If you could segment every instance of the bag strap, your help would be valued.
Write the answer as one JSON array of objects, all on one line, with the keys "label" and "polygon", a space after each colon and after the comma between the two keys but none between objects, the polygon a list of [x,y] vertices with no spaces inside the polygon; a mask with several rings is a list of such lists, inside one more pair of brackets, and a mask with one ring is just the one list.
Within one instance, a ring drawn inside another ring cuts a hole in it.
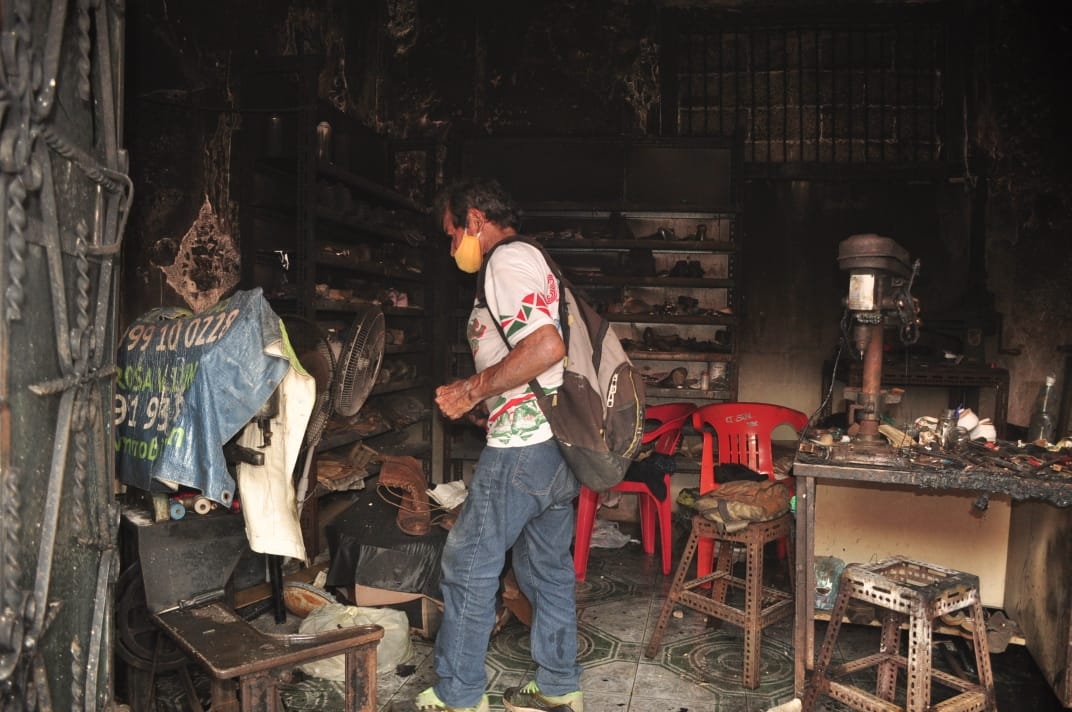
[{"label": "bag strap", "polygon": [[[564,275],[560,267],[542,244],[524,235],[513,235],[498,242],[484,255],[478,275],[476,297],[478,306],[487,308],[485,285],[485,272],[491,256],[500,246],[512,243],[525,243],[537,249],[541,254],[550,270],[560,285],[560,294],[564,294],[566,288],[573,292],[577,291]],[[560,299],[560,322],[563,326],[565,339],[565,329],[567,325],[564,318],[567,314],[564,300]],[[502,332],[501,326],[495,320],[501,334]]]},{"label": "bag strap", "polygon": [[[505,244],[521,242],[532,246],[539,250],[552,274],[559,281],[559,322],[564,342],[568,343],[569,331],[568,312],[565,294],[566,287],[572,290],[572,286],[565,278],[559,266],[541,244],[523,235],[516,235],[504,239],[495,244],[484,256],[477,278],[477,290],[476,294],[477,306],[488,310],[492,322],[509,351],[513,349],[497,317],[488,306],[486,299],[485,282],[486,276],[485,271],[491,256],[497,248]],[[529,383],[530,389],[540,400],[546,395],[537,378],[533,378]]]}]

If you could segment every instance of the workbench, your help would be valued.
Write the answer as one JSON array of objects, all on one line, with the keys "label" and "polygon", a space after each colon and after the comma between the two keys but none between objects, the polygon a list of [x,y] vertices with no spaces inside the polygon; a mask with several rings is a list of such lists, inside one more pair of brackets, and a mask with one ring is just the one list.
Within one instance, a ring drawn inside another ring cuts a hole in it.
[{"label": "workbench", "polygon": [[920,494],[954,493],[971,497],[982,512],[992,499],[1010,498],[1012,511],[1008,522],[1007,561],[1003,611],[1020,625],[1028,649],[1064,706],[1072,708],[1072,597],[1068,583],[1072,577],[1072,476],[1048,470],[1030,473],[1019,473],[999,468],[920,465],[890,457],[840,455],[835,459],[819,451],[812,453],[799,452],[793,468],[796,483],[797,503],[795,621],[795,688],[797,696],[802,696],[808,670],[813,670],[815,658],[815,574],[816,496],[818,484],[842,484],[873,489],[878,497],[885,488],[904,488]]}]

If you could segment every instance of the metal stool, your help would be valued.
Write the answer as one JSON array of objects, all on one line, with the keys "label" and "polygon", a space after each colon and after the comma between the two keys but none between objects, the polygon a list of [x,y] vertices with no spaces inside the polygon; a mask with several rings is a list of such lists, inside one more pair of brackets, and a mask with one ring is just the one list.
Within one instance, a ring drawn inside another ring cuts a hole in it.
[{"label": "metal stool", "polygon": [[[894,557],[871,564],[847,566],[841,575],[838,594],[812,679],[805,692],[803,710],[814,710],[819,696],[826,695],[856,710],[870,711],[883,710],[913,712],[936,709],[946,712],[996,710],[996,700],[977,576],[901,557]],[[932,629],[935,618],[964,609],[968,611],[972,622],[978,684],[932,668]],[[881,644],[879,653],[834,666],[829,666],[840,626],[851,599],[861,600],[883,609]],[[876,693],[872,694],[835,679],[877,666]],[[931,707],[931,680],[960,693]],[[895,704],[898,669],[904,669],[906,675],[905,708]],[[909,633],[908,656],[900,656],[901,625],[907,621]]]},{"label": "metal stool", "polygon": [[[674,606],[678,604],[742,627],[744,631],[745,643],[743,671],[743,687],[750,689],[758,688],[761,639],[762,628],[793,614],[793,594],[763,585],[764,546],[768,543],[790,537],[794,515],[787,513],[772,520],[752,523],[740,531],[729,533],[720,531],[717,525],[701,515],[692,516],[692,530],[652,637],[645,649],[645,655],[650,658],[655,656]],[[714,539],[718,549],[715,571],[691,580],[687,579],[699,543],[703,538]],[[732,575],[732,549],[735,544],[742,544],[746,550],[745,579]],[[743,590],[745,599],[743,609],[726,604],[726,595],[730,585]],[[692,590],[712,583],[710,597]],[[793,565],[790,546],[789,569],[792,577]]]}]

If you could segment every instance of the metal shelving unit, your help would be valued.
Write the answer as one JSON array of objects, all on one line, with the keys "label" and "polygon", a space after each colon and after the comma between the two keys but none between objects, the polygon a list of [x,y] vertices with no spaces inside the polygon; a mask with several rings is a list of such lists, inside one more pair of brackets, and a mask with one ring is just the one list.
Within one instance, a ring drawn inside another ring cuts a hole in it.
[{"label": "metal shelving unit", "polygon": [[[646,379],[648,402],[690,401],[699,404],[737,400],[740,311],[740,235],[737,193],[740,159],[736,142],[719,139],[476,139],[462,146],[462,173],[498,178],[523,207],[522,232],[540,241],[559,263],[568,279],[606,316]],[[459,427],[447,436],[447,463],[460,473],[479,448],[473,446],[471,430]],[[464,342],[464,323],[468,315],[467,282],[460,281],[458,289],[454,362],[459,377],[470,367]]]},{"label": "metal shelving unit", "polygon": [[[240,91],[244,125],[239,145],[239,221],[245,285],[259,285],[279,315],[292,314],[316,324],[325,335],[343,335],[359,312],[374,303],[383,310],[387,339],[377,381],[361,411],[350,419],[336,417],[328,426],[318,452],[337,454],[364,445],[381,454],[412,455],[422,461],[431,481],[433,468],[433,386],[437,376],[432,359],[434,336],[433,275],[439,272],[439,253],[425,246],[430,221],[428,208],[390,188],[390,150],[386,140],[316,97],[318,61],[301,57],[266,59],[242,71]],[[399,399],[404,399],[405,417],[397,417]]]}]

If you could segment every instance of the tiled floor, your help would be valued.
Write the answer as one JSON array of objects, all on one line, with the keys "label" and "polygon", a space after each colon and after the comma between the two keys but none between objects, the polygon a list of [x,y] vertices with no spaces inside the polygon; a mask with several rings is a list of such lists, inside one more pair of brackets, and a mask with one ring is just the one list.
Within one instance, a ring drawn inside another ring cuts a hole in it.
[{"label": "tiled floor", "polygon": [[[741,687],[742,643],[741,630],[729,624],[717,629],[707,628],[699,613],[686,610],[681,618],[671,618],[660,654],[654,660],[643,657],[643,648],[659,614],[671,578],[659,574],[656,557],[645,556],[635,543],[620,549],[592,549],[587,579],[577,587],[581,665],[586,712],[758,712],[793,699],[792,625],[789,621],[769,627],[763,635],[761,685],[756,691]],[[1015,644],[992,658],[997,684],[1000,710],[1062,710],[1026,651]],[[514,620],[491,641],[487,664],[492,710],[502,709],[501,695],[504,688],[527,681],[532,675],[526,628]],[[392,710],[394,701],[405,702],[434,681],[430,643],[414,641],[413,674],[403,677],[394,674],[380,675],[378,694],[381,710]],[[839,655],[856,658],[863,652],[877,652],[878,630],[869,626],[843,626]],[[817,632],[820,641],[826,627],[819,622]],[[936,653],[936,665],[945,663]],[[823,709],[844,709],[830,704]],[[777,570],[776,561],[768,567]]]},{"label": "tiled floor", "polygon": [[[762,643],[761,685],[754,691],[741,687],[742,645],[741,630],[729,624],[717,629],[707,627],[699,613],[687,610],[670,620],[659,655],[654,660],[643,657],[643,649],[658,616],[673,576],[660,575],[656,557],[645,556],[635,542],[618,549],[593,548],[586,581],[577,585],[580,649],[586,712],[761,712],[793,698],[792,624],[788,621],[766,628]],[[1003,653],[992,655],[999,709],[1006,712],[1063,710],[1024,647],[1011,644]],[[523,683],[532,677],[527,628],[514,620],[492,639],[486,661],[492,710],[502,710],[501,694],[506,687]],[[378,704],[382,712],[409,712],[413,696],[434,681],[431,643],[414,637],[412,657],[407,664],[378,675]],[[339,684],[312,679],[285,686],[284,701],[288,711],[328,712],[342,709]],[[878,651],[878,628],[848,624],[843,626],[836,655],[843,660]],[[185,695],[171,675],[158,679],[157,710],[178,711],[190,708],[182,702]],[[207,704],[207,680],[198,675],[197,686]],[[785,570],[770,560],[766,569],[775,576]],[[935,665],[950,670],[942,655],[935,652]],[[839,712],[845,708],[827,702],[820,709]],[[817,623],[817,641],[821,641],[826,624]],[[684,542],[678,540],[674,550],[681,551]]]},{"label": "tiled floor", "polygon": [[[644,644],[657,618],[671,578],[659,575],[656,558],[643,555],[635,544],[619,550],[593,549],[586,581],[578,584],[579,651],[586,712],[664,712],[672,710],[760,710],[792,698],[792,661],[790,628],[764,642],[764,687],[750,692],[740,686],[741,649],[737,632],[708,630],[698,614],[671,619],[659,657],[650,660],[642,656]],[[492,640],[487,662],[492,709],[501,709],[501,694],[504,688],[527,681],[532,675],[527,629],[514,621]],[[432,682],[430,646],[422,645],[416,674],[405,680],[380,680],[381,709],[388,709],[392,699],[409,697]]]}]

